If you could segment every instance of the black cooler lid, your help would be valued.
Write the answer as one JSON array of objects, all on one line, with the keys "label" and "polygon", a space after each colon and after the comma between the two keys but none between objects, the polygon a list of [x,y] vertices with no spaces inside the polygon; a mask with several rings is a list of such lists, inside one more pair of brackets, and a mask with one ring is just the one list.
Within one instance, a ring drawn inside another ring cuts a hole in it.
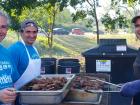
[{"label": "black cooler lid", "polygon": [[137,50],[133,48],[127,46],[126,39],[100,39],[100,43],[99,46],[96,47],[88,50],[82,53],[83,56],[96,56],[94,55],[98,56],[96,55],[102,56],[100,55],[107,56],[127,56],[125,55],[130,56],[136,56],[137,54]]}]

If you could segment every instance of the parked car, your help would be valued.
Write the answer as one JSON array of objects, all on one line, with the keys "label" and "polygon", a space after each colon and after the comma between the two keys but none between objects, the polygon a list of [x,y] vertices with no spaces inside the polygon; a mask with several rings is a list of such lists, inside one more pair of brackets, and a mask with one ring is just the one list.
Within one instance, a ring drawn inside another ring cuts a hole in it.
[{"label": "parked car", "polygon": [[43,28],[39,27],[38,30],[38,35],[45,36],[46,32],[47,33]]},{"label": "parked car", "polygon": [[54,35],[68,35],[69,33],[69,31],[63,28],[54,28],[53,31]]},{"label": "parked car", "polygon": [[[104,35],[106,33],[104,31],[100,30],[99,31],[99,35]],[[94,34],[97,34],[97,31],[93,31]]]},{"label": "parked car", "polygon": [[79,28],[76,28],[72,29],[71,33],[77,35],[84,35],[84,31],[83,31]]}]

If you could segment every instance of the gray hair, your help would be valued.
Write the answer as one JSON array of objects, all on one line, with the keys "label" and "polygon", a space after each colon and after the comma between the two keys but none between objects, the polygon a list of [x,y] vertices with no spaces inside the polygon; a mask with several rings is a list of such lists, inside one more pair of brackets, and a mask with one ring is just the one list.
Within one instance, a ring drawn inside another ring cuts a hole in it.
[{"label": "gray hair", "polygon": [[7,13],[4,12],[0,10],[0,16],[4,17],[8,20],[7,21],[8,26],[10,23],[10,19]]}]

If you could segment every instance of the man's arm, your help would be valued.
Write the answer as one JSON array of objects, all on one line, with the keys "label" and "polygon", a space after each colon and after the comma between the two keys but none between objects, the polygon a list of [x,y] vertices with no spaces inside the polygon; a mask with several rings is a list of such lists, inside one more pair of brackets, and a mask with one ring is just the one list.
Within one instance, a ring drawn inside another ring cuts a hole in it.
[{"label": "man's arm", "polygon": [[140,92],[140,80],[136,80],[134,81],[125,83],[122,87],[121,89],[121,93],[123,96],[132,97],[136,95],[136,94]]}]

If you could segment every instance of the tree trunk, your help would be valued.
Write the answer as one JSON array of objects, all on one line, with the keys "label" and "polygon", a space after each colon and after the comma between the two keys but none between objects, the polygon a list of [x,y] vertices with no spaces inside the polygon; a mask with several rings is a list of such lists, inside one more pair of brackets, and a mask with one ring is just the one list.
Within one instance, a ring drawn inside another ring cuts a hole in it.
[{"label": "tree trunk", "polygon": [[50,16],[50,19],[52,19],[52,25],[51,23],[49,29],[52,31],[49,33],[48,42],[49,48],[52,48],[53,46],[53,30],[55,22],[56,15],[57,11],[57,7],[55,10],[55,6],[52,14],[52,16]]},{"label": "tree trunk", "polygon": [[92,10],[93,8],[92,15],[95,19],[96,24],[96,28],[97,32],[96,30],[97,38],[97,44],[99,44],[99,28],[97,16],[96,9],[96,4],[95,0],[93,0],[93,3],[95,4],[91,4],[89,0],[87,0],[88,4],[91,6]]},{"label": "tree trunk", "polygon": [[99,26],[97,16],[96,9],[96,5],[95,0],[94,1],[94,15],[96,24],[96,28],[97,32],[96,30],[97,38],[97,44],[99,44]]}]

